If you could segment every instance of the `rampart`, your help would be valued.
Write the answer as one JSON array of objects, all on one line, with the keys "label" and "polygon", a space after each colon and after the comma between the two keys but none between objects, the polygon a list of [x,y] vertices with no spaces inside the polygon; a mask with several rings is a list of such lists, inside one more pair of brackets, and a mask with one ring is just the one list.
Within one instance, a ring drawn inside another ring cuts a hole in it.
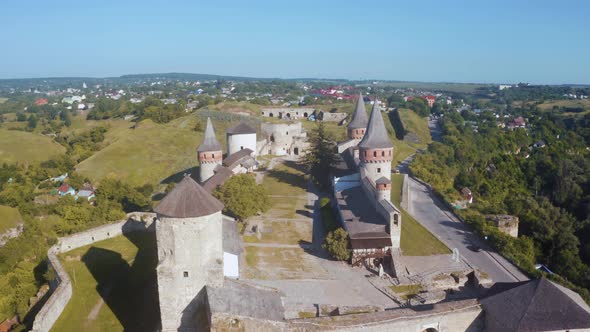
[{"label": "rampart", "polygon": [[59,261],[58,256],[59,254],[103,240],[125,234],[138,231],[147,231],[151,232],[155,231],[153,224],[155,217],[155,213],[142,213],[136,212],[127,214],[127,219],[115,223],[101,226],[82,232],[58,239],[58,243],[50,248],[48,252],[48,261],[49,265],[55,272],[55,278],[50,284],[51,295],[35,317],[32,330],[34,332],[45,332],[50,330],[63,311],[72,296],[72,286],[69,276]]}]

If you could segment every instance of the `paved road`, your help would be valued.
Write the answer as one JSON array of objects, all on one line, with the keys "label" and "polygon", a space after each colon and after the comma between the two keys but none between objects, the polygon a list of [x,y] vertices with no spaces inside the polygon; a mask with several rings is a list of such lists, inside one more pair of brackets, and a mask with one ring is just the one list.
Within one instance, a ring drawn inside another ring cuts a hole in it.
[{"label": "paved road", "polygon": [[[513,265],[498,254],[492,251],[488,245],[469,229],[469,227],[461,222],[449,211],[447,207],[434,196],[429,188],[408,176],[409,184],[410,199],[409,206],[409,213],[450,248],[457,248],[462,256],[470,265],[479,269],[487,273],[494,282],[510,282],[528,280],[528,278],[523,274]],[[483,249],[478,253],[468,248],[475,245]]]}]

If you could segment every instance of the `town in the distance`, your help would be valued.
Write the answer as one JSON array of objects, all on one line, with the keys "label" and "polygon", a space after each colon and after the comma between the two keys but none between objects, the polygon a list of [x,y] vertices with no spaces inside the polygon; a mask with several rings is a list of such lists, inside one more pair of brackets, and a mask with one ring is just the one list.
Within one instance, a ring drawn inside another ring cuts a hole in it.
[{"label": "town in the distance", "polygon": [[274,79],[171,73],[98,78],[2,79],[0,88],[0,331],[405,331],[428,332],[457,331],[590,331],[590,86],[567,85],[434,83],[364,80]]}]

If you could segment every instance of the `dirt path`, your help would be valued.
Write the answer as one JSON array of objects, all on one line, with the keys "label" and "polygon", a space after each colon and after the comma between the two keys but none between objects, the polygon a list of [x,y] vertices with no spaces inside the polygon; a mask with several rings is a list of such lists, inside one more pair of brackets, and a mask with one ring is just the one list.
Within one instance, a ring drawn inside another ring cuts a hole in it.
[{"label": "dirt path", "polygon": [[94,321],[97,317],[104,303],[104,298],[109,296],[112,289],[112,284],[110,284],[105,288],[104,292],[101,297],[94,306],[90,312],[87,317],[87,323]]}]

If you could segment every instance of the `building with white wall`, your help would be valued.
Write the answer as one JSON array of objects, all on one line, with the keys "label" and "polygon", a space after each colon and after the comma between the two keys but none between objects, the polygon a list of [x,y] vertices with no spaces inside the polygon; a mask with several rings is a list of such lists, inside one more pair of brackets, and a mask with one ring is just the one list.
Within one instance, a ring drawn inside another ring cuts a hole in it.
[{"label": "building with white wall", "polygon": [[257,150],[256,147],[257,139],[256,130],[247,124],[242,122],[239,123],[239,124],[231,128],[226,131],[227,143],[227,156],[231,155],[241,150],[246,149],[251,149],[255,155]]}]

